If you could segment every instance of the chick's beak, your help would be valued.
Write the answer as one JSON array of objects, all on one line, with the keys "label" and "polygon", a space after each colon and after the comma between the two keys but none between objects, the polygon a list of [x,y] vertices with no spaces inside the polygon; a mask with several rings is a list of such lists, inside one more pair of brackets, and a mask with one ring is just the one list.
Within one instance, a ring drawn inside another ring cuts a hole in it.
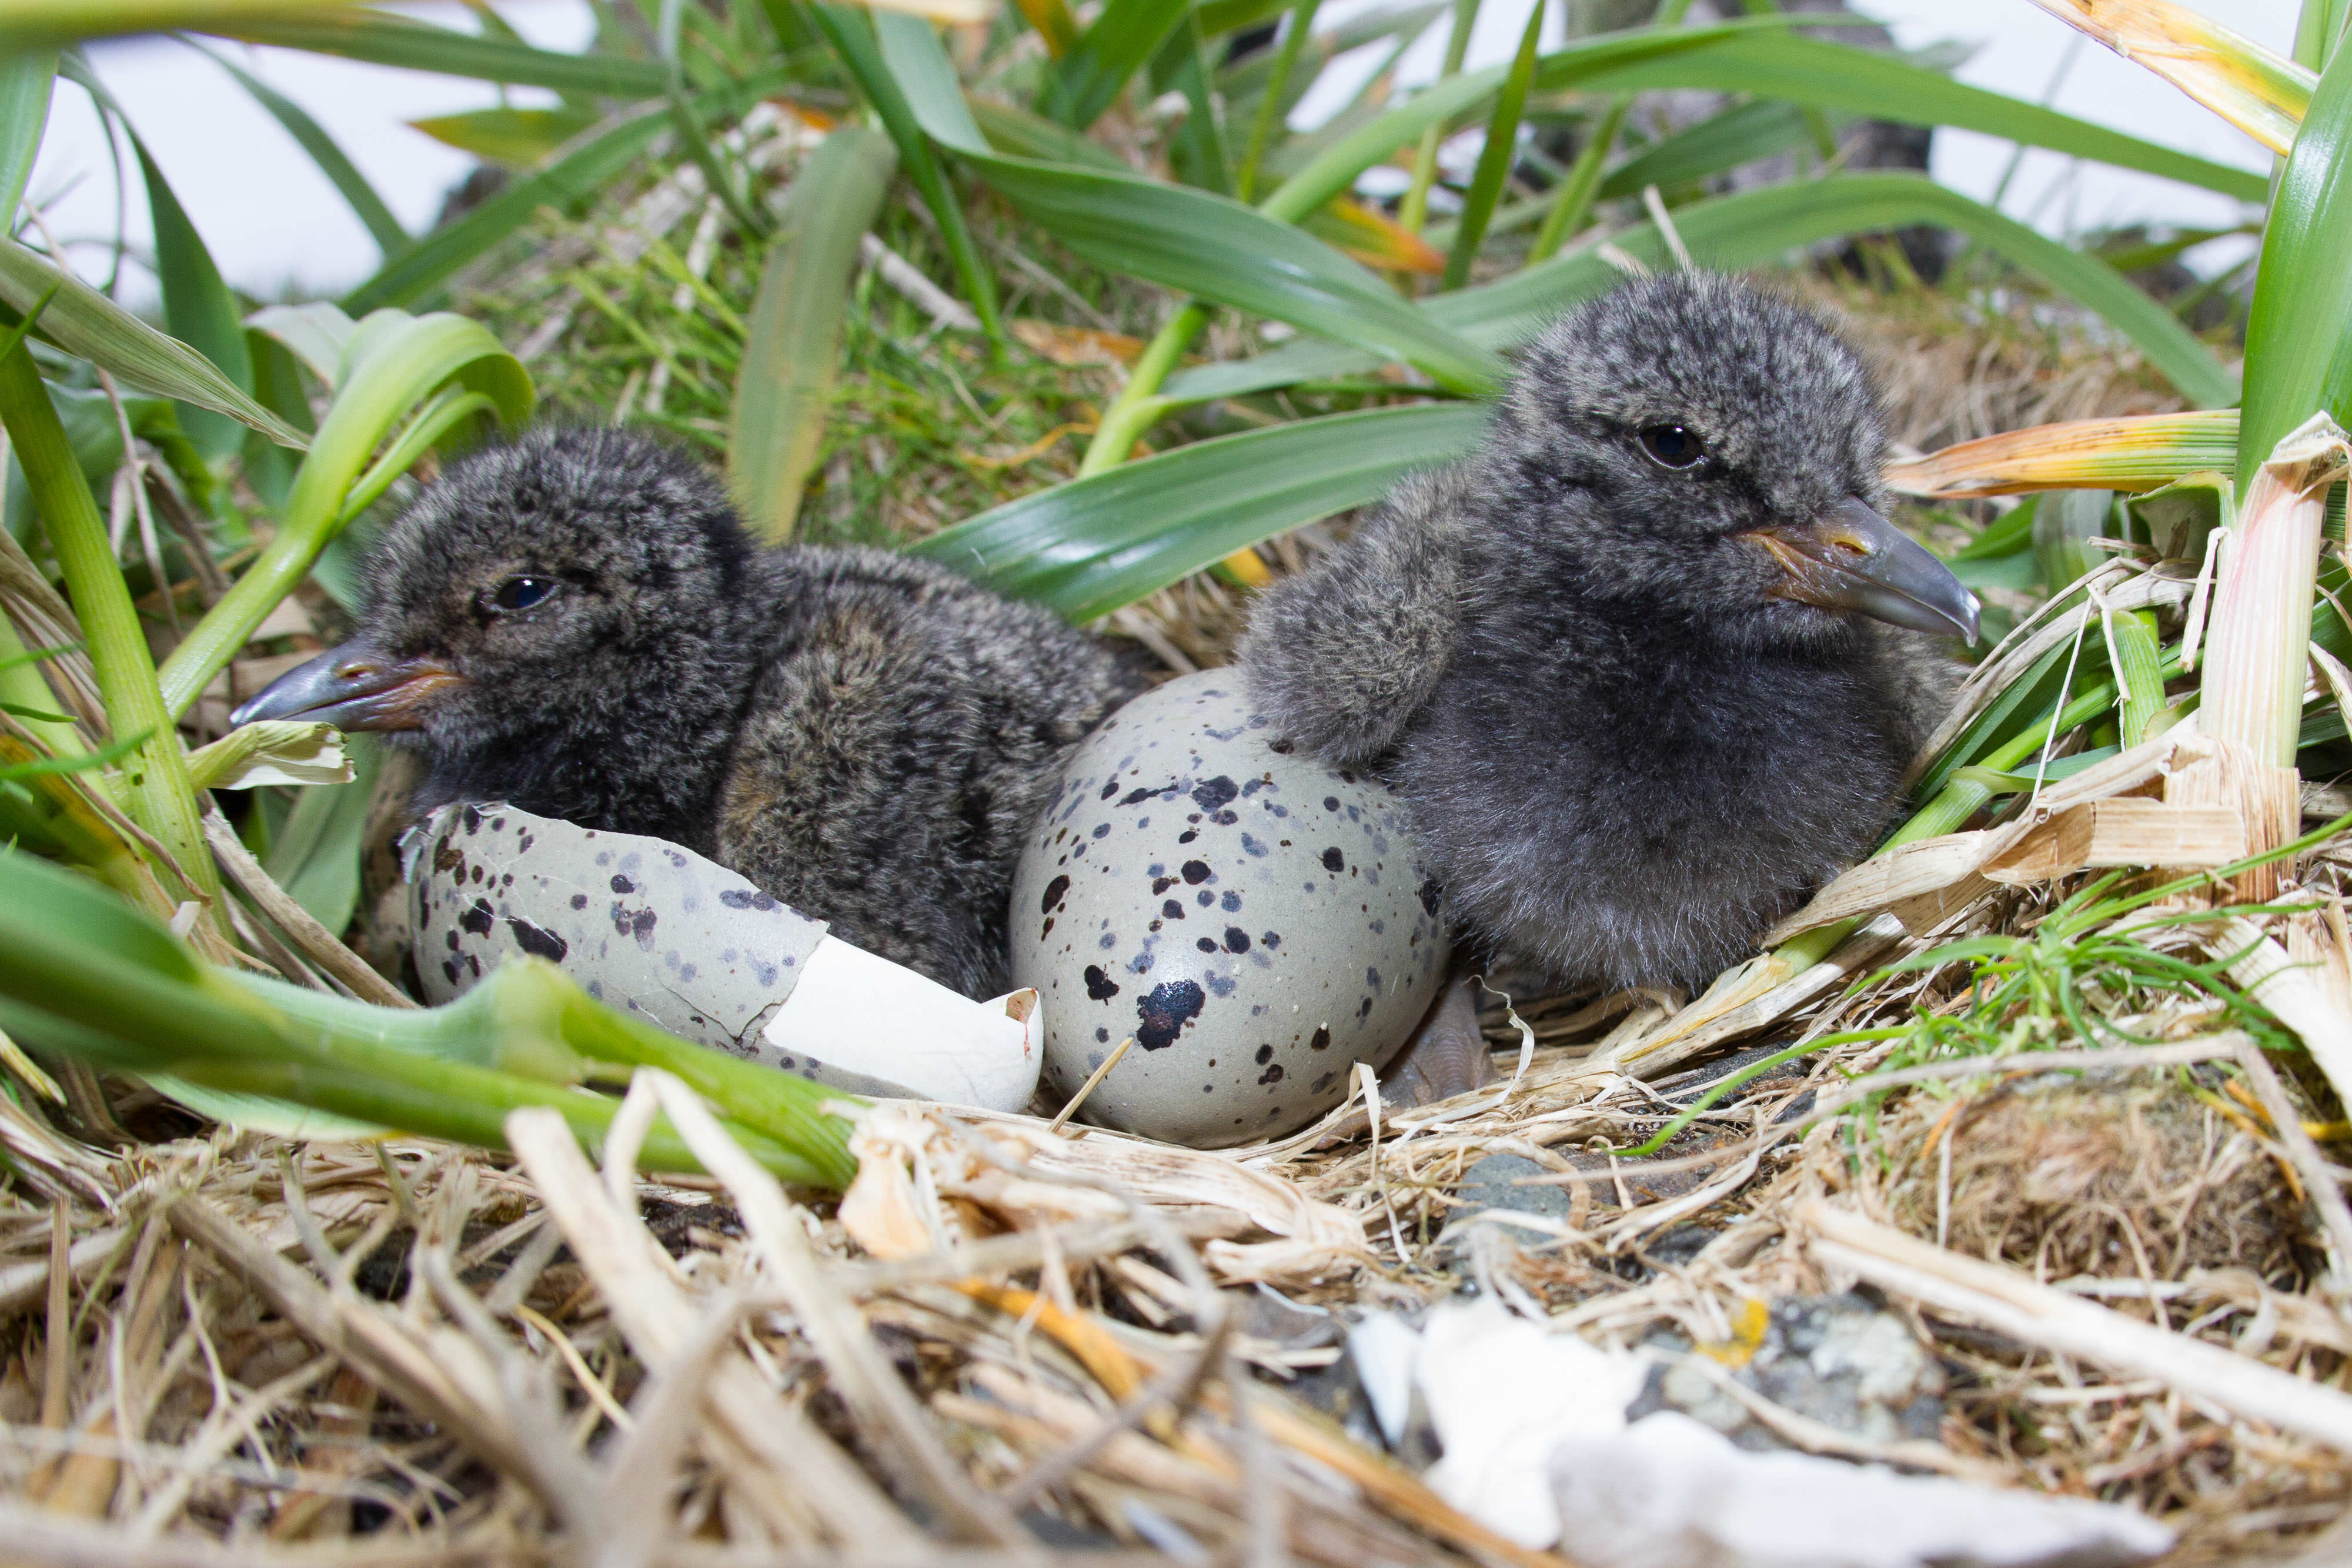
[{"label": "chick's beak", "polygon": [[1831,609],[1856,611],[1887,623],[1972,643],[1978,640],[1979,607],[1976,599],[1942,562],[1860,499],[1849,497],[1806,525],[1769,527],[1745,535],[1770,552],[1788,575],[1774,595]]},{"label": "chick's beak", "polygon": [[392,660],[361,640],[332,649],[289,671],[235,710],[230,720],[236,727],[261,720],[294,719],[329,723],[343,730],[384,731],[421,729],[423,711],[436,692],[465,681],[457,672],[426,659]]}]

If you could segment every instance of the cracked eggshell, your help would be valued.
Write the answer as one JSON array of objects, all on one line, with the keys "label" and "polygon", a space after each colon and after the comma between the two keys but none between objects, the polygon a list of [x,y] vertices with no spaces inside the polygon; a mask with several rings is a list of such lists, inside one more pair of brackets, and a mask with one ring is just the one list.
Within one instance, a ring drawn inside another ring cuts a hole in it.
[{"label": "cracked eggshell", "polygon": [[563,967],[590,995],[688,1040],[855,1092],[927,1098],[1009,1111],[1024,1108],[1034,1092],[1042,1052],[1033,1035],[1034,999],[1024,993],[979,1003],[847,943],[727,868],[663,839],[590,830],[501,805],[443,807],[404,843],[418,974],[426,998],[436,1005],[464,993],[512,953],[532,954]]},{"label": "cracked eggshell", "polygon": [[1081,1119],[1165,1141],[1212,1148],[1283,1134],[1330,1109],[1347,1095],[1353,1062],[1382,1066],[1417,1026],[1446,973],[1448,924],[1441,894],[1407,828],[1402,804],[1379,782],[1291,750],[1252,708],[1237,673],[1222,669],[1178,678],[1128,704],[1078,747],[1025,850],[1015,878],[1010,921],[1013,983],[1039,990],[1046,1026],[1045,1077],[1052,1097],[1067,1099],[1125,1037],[1138,1041],[1086,1101]]}]

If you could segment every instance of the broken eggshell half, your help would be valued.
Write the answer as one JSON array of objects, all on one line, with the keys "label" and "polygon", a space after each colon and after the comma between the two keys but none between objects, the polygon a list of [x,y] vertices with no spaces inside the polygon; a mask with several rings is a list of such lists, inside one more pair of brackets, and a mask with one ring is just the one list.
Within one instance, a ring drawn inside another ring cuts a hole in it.
[{"label": "broken eggshell half", "polygon": [[418,973],[427,999],[437,1005],[461,995],[512,954],[530,954],[562,967],[592,996],[685,1038],[854,1092],[919,1098],[1004,1111],[1025,1109],[1034,1092],[1042,1060],[1042,1020],[1032,990],[979,1002],[828,934],[825,927],[712,861],[663,839],[591,830],[501,805],[442,807],[404,841]]}]

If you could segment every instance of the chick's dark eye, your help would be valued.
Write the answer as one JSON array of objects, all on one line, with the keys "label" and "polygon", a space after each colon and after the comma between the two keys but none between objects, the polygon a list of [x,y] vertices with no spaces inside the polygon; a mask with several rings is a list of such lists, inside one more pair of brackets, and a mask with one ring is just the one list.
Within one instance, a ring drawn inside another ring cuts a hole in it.
[{"label": "chick's dark eye", "polygon": [[490,607],[500,612],[520,612],[534,607],[548,599],[559,586],[557,580],[542,577],[520,576],[505,580],[490,596]]},{"label": "chick's dark eye", "polygon": [[1667,467],[1680,469],[1695,465],[1705,455],[1705,444],[1698,434],[1682,424],[1662,424],[1643,429],[1638,437],[1643,449],[1652,459]]}]

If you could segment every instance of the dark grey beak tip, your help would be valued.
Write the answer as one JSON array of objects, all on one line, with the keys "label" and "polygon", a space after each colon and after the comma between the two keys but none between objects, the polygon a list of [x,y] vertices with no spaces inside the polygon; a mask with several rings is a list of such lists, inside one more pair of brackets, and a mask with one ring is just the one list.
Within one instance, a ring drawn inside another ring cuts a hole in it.
[{"label": "dark grey beak tip", "polygon": [[1969,646],[1980,640],[1981,604],[1943,562],[1859,498],[1849,498],[1835,508],[1837,520],[1853,543],[1867,546],[1864,553],[1842,556],[1839,562],[1850,581],[1851,606],[1884,622],[1932,635],[1956,637]]},{"label": "dark grey beak tip", "polygon": [[382,731],[418,728],[421,710],[439,689],[459,683],[459,676],[445,666],[427,660],[387,661],[362,642],[326,652],[289,671],[232,712],[235,726],[267,720],[303,720],[332,724],[344,730]]}]

